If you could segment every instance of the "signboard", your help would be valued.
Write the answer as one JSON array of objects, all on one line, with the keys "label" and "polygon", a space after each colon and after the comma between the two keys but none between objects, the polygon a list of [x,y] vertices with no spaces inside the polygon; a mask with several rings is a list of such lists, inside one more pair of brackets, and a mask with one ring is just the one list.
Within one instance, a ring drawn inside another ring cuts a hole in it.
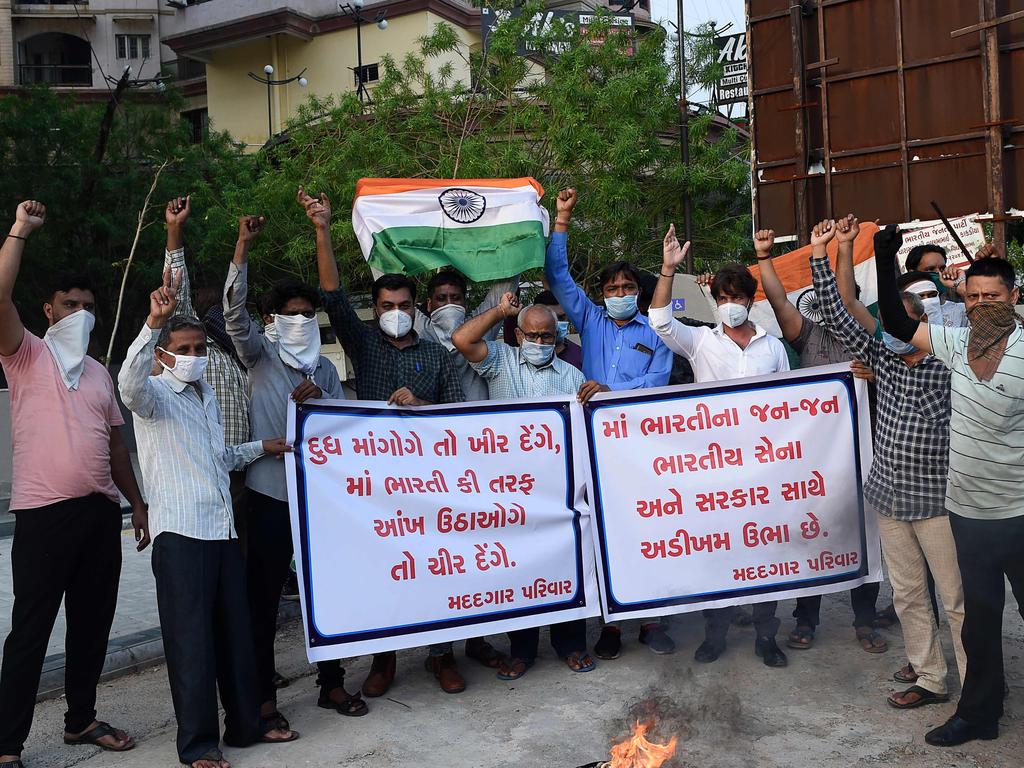
[{"label": "signboard", "polygon": [[[534,15],[526,25],[524,37],[519,42],[518,51],[521,56],[557,55],[567,50],[571,37],[576,34],[586,34],[591,26],[601,18],[597,14],[572,10],[546,10]],[[510,9],[495,9],[485,6],[481,10],[481,36],[486,50],[490,35],[497,26],[510,19],[521,17],[522,7]],[[632,14],[617,14],[607,18],[607,23],[612,30],[632,30],[634,20]],[[564,30],[564,34],[555,34],[560,28]],[[595,39],[595,44],[599,44],[602,39]]]},{"label": "signboard", "polygon": [[[903,244],[897,254],[898,263],[902,269],[911,249],[919,245],[932,244],[942,246],[947,252],[947,266],[953,266],[965,269],[969,266],[970,262],[960,249],[953,237],[943,223],[941,221],[921,226],[913,224],[903,225]],[[972,256],[986,244],[985,235],[982,227],[973,216],[951,218],[950,223]]]},{"label": "signboard", "polygon": [[722,64],[724,73],[722,79],[715,88],[713,101],[719,106],[739,103],[746,104],[748,99],[747,60],[747,54],[746,33],[736,34],[719,36],[715,38],[715,44],[719,51],[718,61]]}]

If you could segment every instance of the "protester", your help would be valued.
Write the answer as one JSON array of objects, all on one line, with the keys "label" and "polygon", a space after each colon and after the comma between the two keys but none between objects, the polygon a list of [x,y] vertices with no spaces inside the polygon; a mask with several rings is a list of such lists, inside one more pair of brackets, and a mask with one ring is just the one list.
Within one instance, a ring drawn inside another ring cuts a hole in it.
[{"label": "protester", "polygon": [[1005,595],[1004,577],[1009,580],[1019,605],[1024,605],[1024,513],[1018,494],[1024,477],[1024,333],[1014,307],[1019,297],[1013,266],[999,258],[977,259],[966,272],[967,328],[949,328],[911,320],[900,300],[895,281],[895,259],[903,237],[894,225],[874,236],[880,307],[884,323],[893,336],[939,358],[951,371],[951,411],[948,479],[945,499],[963,585],[965,615],[962,636],[968,665],[956,713],[941,726],[925,734],[928,744],[953,747],[973,739],[993,739],[998,737],[998,722],[1003,713],[1004,683],[1002,623]]},{"label": "protester", "polygon": [[[490,399],[513,400],[576,394],[584,384],[582,372],[555,356],[555,345],[558,338],[557,316],[550,307],[537,304],[521,309],[513,293],[509,292],[502,297],[500,304],[466,323],[456,331],[452,339],[456,347],[488,385]],[[575,672],[589,672],[597,666],[586,650],[586,621],[581,619],[554,625],[550,629],[551,642],[556,653]],[[535,662],[538,652],[540,629],[536,627],[510,632],[510,657],[501,661],[497,677],[502,680],[511,681],[521,678]],[[486,338],[490,330],[501,326],[502,319],[517,316],[516,338],[518,349]]]},{"label": "protester", "polygon": [[[235,532],[229,492],[229,470],[241,468],[266,454],[280,455],[290,450],[282,437],[225,447],[220,411],[211,387],[201,379],[208,363],[205,328],[199,322],[175,314],[181,275],[173,278],[168,267],[161,286],[150,295],[150,314],[129,350],[118,379],[123,403],[133,412],[139,456],[150,504],[150,530],[153,540],[152,562],[167,670],[178,727],[177,746],[180,762],[198,768],[229,768],[220,751],[216,687],[225,710],[224,743],[233,746],[292,741],[299,735],[262,719],[246,591],[244,559]],[[162,372],[151,376],[154,359]]]},{"label": "protester", "polygon": [[[583,358],[582,347],[568,338],[570,325],[566,313],[550,290],[544,289],[534,299],[534,304],[548,306],[554,311],[557,318],[557,338],[555,352],[558,358],[582,371],[583,365]],[[516,317],[505,318],[502,337],[504,342],[510,346],[518,346],[518,340],[516,335],[517,321]]]},{"label": "protester", "polygon": [[31,727],[40,677],[53,625],[64,600],[67,627],[65,681],[66,708],[64,738],[66,744],[93,744],[110,751],[127,751],[136,745],[128,734],[96,719],[96,689],[104,662],[117,599],[121,562],[121,514],[118,489],[129,503],[139,551],[149,544],[148,516],[119,427],[124,424],[110,377],[102,365],[86,354],[95,320],[96,298],[86,276],[62,275],[51,277],[43,308],[49,327],[42,340],[24,327],[12,298],[26,242],[44,224],[47,212],[43,203],[29,199],[18,206],[14,223],[0,246],[0,360],[10,389],[13,455],[13,483],[10,509],[16,519],[11,556],[14,602],[0,673],[0,764],[21,765],[20,756]]},{"label": "protester", "polygon": [[897,286],[900,291],[908,291],[917,295],[921,300],[930,323],[953,327],[964,327],[967,323],[965,304],[946,300],[946,287],[936,274],[920,271],[909,271],[897,278]]},{"label": "protester", "polygon": [[[464,402],[464,395],[459,376],[448,350],[439,344],[421,338],[414,330],[416,286],[408,277],[398,274],[384,274],[374,282],[372,290],[376,327],[367,326],[358,316],[340,282],[328,226],[316,226],[319,277],[324,309],[336,334],[354,364],[357,396],[359,400],[382,401],[403,407],[432,404]],[[457,668],[451,642],[430,645],[426,665],[445,693],[461,693],[467,685]],[[370,672],[362,687],[364,696],[377,697],[386,694],[394,681],[397,658],[395,652],[375,654]],[[303,204],[330,220],[330,203],[326,195],[310,199]]]},{"label": "protester", "polygon": [[[344,399],[343,387],[333,363],[320,354],[320,333],[315,308],[322,302],[317,289],[291,279],[274,284],[266,301],[265,326],[274,328],[275,341],[259,333],[247,310],[248,286],[248,253],[263,227],[263,217],[245,216],[239,220],[239,234],[223,293],[225,327],[238,356],[250,373],[252,437],[260,441],[287,432],[288,401],[300,404],[314,398]],[[289,575],[293,552],[285,464],[268,455],[248,465],[246,483],[248,490],[248,540],[246,564],[249,603],[261,697],[261,716],[285,729],[289,724],[276,707],[274,643],[282,588]],[[344,689],[345,671],[337,660],[318,664],[319,705],[347,716],[362,716],[368,712],[365,702]],[[306,210],[315,227],[329,226],[329,214],[311,209]]]},{"label": "protester", "polygon": [[[815,289],[827,328],[849,352],[874,370],[879,391],[873,462],[863,493],[878,516],[882,546],[909,660],[917,676],[916,684],[887,698],[890,705],[901,710],[947,701],[947,667],[927,590],[929,568],[933,574],[948,617],[959,673],[963,680],[966,664],[961,637],[964,601],[956,551],[944,503],[949,451],[950,373],[938,359],[886,334],[882,340],[874,339],[842,306],[825,250],[836,231],[836,222],[822,221],[813,229],[811,266]],[[906,291],[902,296],[906,310],[920,322],[929,320],[917,295]]]},{"label": "protester", "polygon": [[[696,382],[704,383],[790,371],[787,354],[781,342],[747,318],[757,289],[757,283],[746,268],[738,264],[724,267],[715,274],[711,284],[711,293],[723,323],[713,329],[687,326],[674,318],[671,307],[672,287],[676,270],[685,257],[690,245],[680,246],[673,224],[665,235],[663,263],[649,314],[651,326],[672,351],[687,358],[692,365]],[[770,667],[784,667],[789,662],[775,641],[780,621],[775,617],[777,602],[771,601],[753,605],[753,622],[756,630],[755,653]],[[695,660],[705,663],[715,662],[726,648],[726,638],[734,611],[732,607],[704,610],[706,638],[695,653]]]},{"label": "protester", "polygon": [[[628,390],[667,385],[672,369],[672,354],[653,331],[646,317],[639,313],[640,271],[627,261],[614,261],[605,266],[597,278],[604,304],[602,308],[591,301],[584,290],[574,282],[569,272],[567,249],[567,232],[577,197],[575,189],[564,189],[558,193],[556,219],[546,256],[545,275],[551,291],[580,335],[583,349],[583,374],[589,383],[583,395],[588,398],[598,391]],[[675,643],[667,633],[664,622],[646,622],[640,627],[639,640],[657,654],[674,653]],[[600,659],[617,659],[621,652],[621,631],[615,624],[606,624],[594,649]]]},{"label": "protester", "polygon": [[[762,288],[772,308],[784,338],[800,356],[801,368],[850,362],[850,356],[839,340],[822,325],[806,317],[789,301],[784,287],[775,270],[770,249],[774,244],[774,230],[759,230],[754,237],[755,254],[758,261]],[[850,592],[856,638],[864,651],[871,653],[884,653],[889,646],[874,629],[879,583],[873,582],[861,585]],[[859,221],[850,214],[830,230],[838,241],[837,271],[845,277],[844,306],[856,300],[856,288],[853,275],[853,244],[859,233]],[[788,647],[800,650],[812,647],[820,617],[821,595],[798,598],[793,614],[797,624],[787,639]],[[824,244],[814,246],[824,252]]]}]

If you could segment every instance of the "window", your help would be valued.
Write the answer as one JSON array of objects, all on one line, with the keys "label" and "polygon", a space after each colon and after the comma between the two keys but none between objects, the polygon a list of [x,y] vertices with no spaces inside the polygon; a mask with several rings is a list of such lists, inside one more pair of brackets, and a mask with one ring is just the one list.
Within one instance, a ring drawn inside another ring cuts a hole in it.
[{"label": "window", "polygon": [[[379,65],[376,63],[362,66],[362,83],[365,84],[379,80]],[[357,88],[360,82],[359,73],[359,67],[354,68],[354,84]]]},{"label": "window", "polygon": [[117,59],[127,60],[148,59],[150,56],[150,35],[115,35],[116,51]]},{"label": "window", "polygon": [[192,143],[198,144],[203,142],[207,138],[209,131],[209,124],[208,109],[202,108],[182,112],[181,115],[182,120],[189,124],[190,128]]}]

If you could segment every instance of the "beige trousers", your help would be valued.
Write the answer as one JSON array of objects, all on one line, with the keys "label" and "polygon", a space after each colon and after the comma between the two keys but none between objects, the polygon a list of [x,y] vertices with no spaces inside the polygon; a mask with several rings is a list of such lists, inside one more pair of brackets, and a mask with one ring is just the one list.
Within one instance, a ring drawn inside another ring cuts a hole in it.
[{"label": "beige trousers", "polygon": [[880,514],[879,519],[882,547],[893,592],[895,609],[901,623],[908,659],[919,676],[917,685],[936,694],[947,694],[947,668],[927,589],[927,569],[931,570],[938,594],[949,620],[955,654],[961,682],[966,673],[966,658],[961,639],[964,610],[963,592],[956,551],[948,516],[909,522],[899,521]]}]

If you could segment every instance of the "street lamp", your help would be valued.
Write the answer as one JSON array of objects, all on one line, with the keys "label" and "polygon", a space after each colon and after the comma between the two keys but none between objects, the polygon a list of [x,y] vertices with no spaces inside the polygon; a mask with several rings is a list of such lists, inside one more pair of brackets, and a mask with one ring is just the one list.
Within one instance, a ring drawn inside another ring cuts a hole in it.
[{"label": "street lamp", "polygon": [[262,69],[266,77],[261,77],[251,72],[248,73],[248,77],[258,82],[266,85],[267,89],[268,121],[268,140],[273,137],[272,112],[272,103],[271,92],[273,86],[286,85],[296,81],[300,87],[305,88],[308,84],[308,80],[304,77],[305,67],[298,75],[285,79],[273,79],[274,69],[272,65],[268,64]]},{"label": "street lamp", "polygon": [[[370,21],[360,13],[364,5],[364,0],[352,0],[352,2],[341,3],[339,6],[343,13],[353,19],[357,32],[357,66],[354,70],[357,88],[357,95],[361,103],[364,104],[370,101],[369,95],[365,85],[365,72],[363,66],[361,44],[361,26]],[[373,20],[381,31],[388,29],[388,23],[385,17],[387,9],[378,11]]]}]

